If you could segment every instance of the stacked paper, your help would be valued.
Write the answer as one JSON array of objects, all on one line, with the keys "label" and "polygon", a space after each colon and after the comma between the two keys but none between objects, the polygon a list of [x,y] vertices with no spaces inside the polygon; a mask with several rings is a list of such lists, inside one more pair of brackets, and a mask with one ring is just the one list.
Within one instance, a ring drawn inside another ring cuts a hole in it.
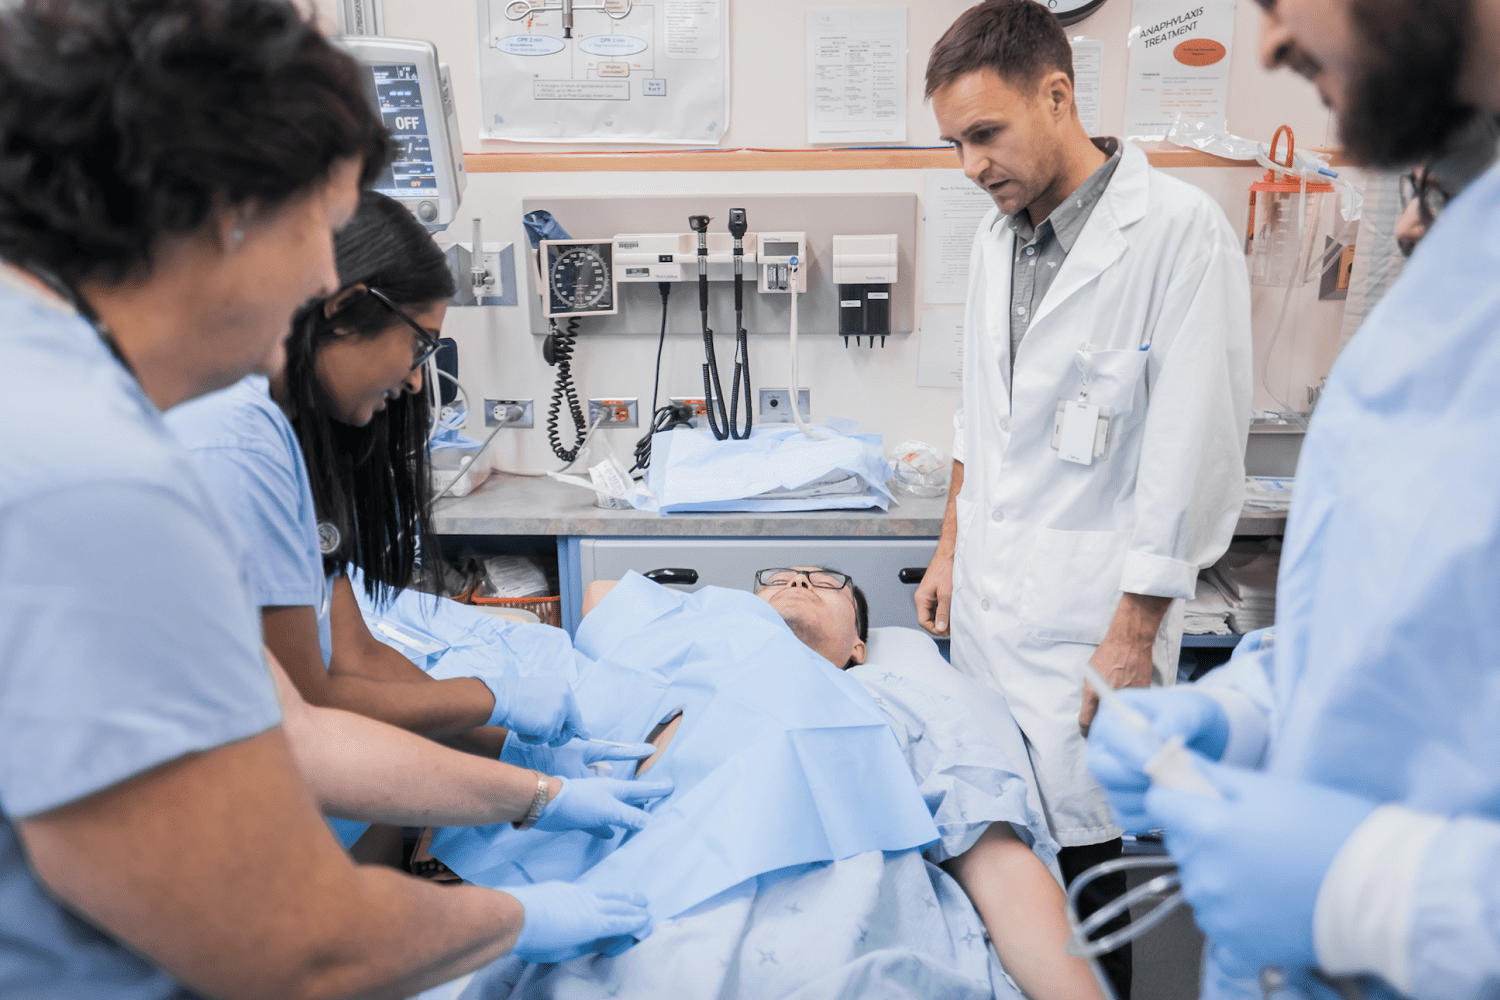
[{"label": "stacked paper", "polygon": [[1228,551],[1204,574],[1224,596],[1230,607],[1228,622],[1233,631],[1243,633],[1270,626],[1274,623],[1276,586],[1281,546],[1280,538],[1254,541],[1243,540],[1232,542]]},{"label": "stacked paper", "polygon": [[1289,511],[1295,480],[1289,477],[1246,476],[1245,505],[1247,509],[1258,511],[1282,512]]}]

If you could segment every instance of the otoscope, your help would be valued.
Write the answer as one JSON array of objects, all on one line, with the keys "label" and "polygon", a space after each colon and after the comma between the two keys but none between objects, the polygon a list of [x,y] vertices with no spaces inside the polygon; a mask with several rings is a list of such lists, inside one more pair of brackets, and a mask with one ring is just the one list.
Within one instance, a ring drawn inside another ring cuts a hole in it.
[{"label": "otoscope", "polygon": [[[743,272],[744,236],[747,230],[747,216],[743,208],[730,208],[728,228],[733,240],[736,341],[736,353],[728,415],[728,427],[730,435],[737,440],[749,438],[752,425],[752,411],[747,332],[743,325]],[[742,433],[739,428],[739,404],[742,373],[744,384],[744,428]]]},{"label": "otoscope", "polygon": [[717,440],[726,440],[730,434],[729,417],[725,410],[715,355],[713,336],[708,319],[708,256],[707,231],[711,218],[705,215],[693,215],[688,218],[690,228],[698,234],[697,250],[700,311],[706,361],[703,366],[705,412],[712,432]]}]

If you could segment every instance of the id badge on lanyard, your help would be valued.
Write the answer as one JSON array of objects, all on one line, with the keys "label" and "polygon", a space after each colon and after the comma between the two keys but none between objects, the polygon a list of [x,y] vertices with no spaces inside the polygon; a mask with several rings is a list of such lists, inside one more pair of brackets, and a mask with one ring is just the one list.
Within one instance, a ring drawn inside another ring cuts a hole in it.
[{"label": "id badge on lanyard", "polygon": [[1062,460],[1088,466],[1097,458],[1103,458],[1108,452],[1113,409],[1099,406],[1088,399],[1093,368],[1093,355],[1088,345],[1084,343],[1075,355],[1074,363],[1082,372],[1082,385],[1076,399],[1060,398],[1056,406],[1051,446]]}]

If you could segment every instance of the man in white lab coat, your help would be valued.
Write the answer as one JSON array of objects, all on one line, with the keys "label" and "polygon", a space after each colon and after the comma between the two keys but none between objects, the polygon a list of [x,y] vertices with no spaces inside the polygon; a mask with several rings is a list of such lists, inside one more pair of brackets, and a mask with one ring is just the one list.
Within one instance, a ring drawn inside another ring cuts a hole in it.
[{"label": "man in white lab coat", "polygon": [[[1029,743],[1066,878],[1120,852],[1120,836],[1104,796],[1086,769],[1084,737],[1097,702],[1082,686],[1081,667],[1090,660],[1118,687],[1173,683],[1182,627],[1182,600],[1194,595],[1197,574],[1227,548],[1240,512],[1251,395],[1250,301],[1244,256],[1222,210],[1205,192],[1152,168],[1137,146],[1087,137],[1074,106],[1070,47],[1057,20],[1032,0],[988,0],[966,11],[935,46],[927,69],[927,92],[945,140],[953,142],[967,174],[997,202],[976,233],[965,322],[963,396],[955,417],[954,477],[940,543],[916,596],[920,621],[937,636],[951,633],[953,665],[1005,694]],[[1119,955],[1110,973],[1122,998],[1128,996],[1129,955]],[[1123,878],[1100,894],[1105,900],[1123,888]]]}]

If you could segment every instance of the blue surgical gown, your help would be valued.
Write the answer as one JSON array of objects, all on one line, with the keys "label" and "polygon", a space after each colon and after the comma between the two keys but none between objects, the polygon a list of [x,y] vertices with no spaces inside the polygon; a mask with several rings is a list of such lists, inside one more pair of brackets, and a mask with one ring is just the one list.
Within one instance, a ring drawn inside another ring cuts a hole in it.
[{"label": "blue surgical gown", "polygon": [[[265,376],[249,376],[231,387],[175,407],[165,416],[168,427],[194,455],[202,474],[242,538],[251,563],[251,585],[258,607],[312,607],[317,618],[320,647],[325,668],[331,660],[329,581],[324,573],[315,504],[301,447],[292,424],[270,395]],[[329,824],[346,848],[353,845],[370,824],[330,817]]]},{"label": "blue surgical gown", "polygon": [[166,430],[158,412],[86,323],[17,285],[0,265],[0,346],[13,379],[0,401],[0,640],[0,996],[65,1000],[187,998],[189,993],[149,961],[58,904],[34,878],[18,840],[17,821],[88,797],[178,757],[256,735],[280,723],[280,707],[261,653],[259,622],[246,591],[246,568],[227,524],[188,455]]},{"label": "blue surgical gown", "polygon": [[[1265,769],[1451,820],[1419,858],[1405,953],[1411,995],[1422,998],[1493,996],[1500,974],[1500,279],[1500,171],[1493,169],[1450,205],[1335,365],[1303,446],[1279,578],[1276,640],[1272,648],[1239,657],[1204,680],[1205,686],[1234,688],[1247,698],[1253,718],[1233,721],[1236,730],[1268,726]],[[1259,995],[1252,984],[1233,984],[1211,966],[1205,977],[1206,996]],[[1382,983],[1376,995],[1395,995]]]}]

